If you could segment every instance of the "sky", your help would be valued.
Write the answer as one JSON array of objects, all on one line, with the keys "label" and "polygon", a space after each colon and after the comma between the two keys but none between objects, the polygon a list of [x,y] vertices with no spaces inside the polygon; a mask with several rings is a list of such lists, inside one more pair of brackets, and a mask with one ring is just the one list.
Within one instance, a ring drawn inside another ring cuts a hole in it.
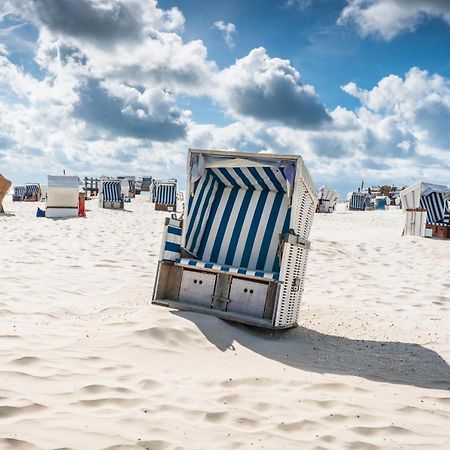
[{"label": "sky", "polygon": [[157,178],[177,177],[184,183],[187,148],[202,148],[295,154],[302,156],[317,186],[330,185],[343,194],[357,188],[362,183],[408,185],[420,180],[450,185],[450,0],[437,0],[139,0],[0,0],[0,172],[17,184],[28,182],[46,183],[46,175],[66,173],[82,176],[152,175]]}]

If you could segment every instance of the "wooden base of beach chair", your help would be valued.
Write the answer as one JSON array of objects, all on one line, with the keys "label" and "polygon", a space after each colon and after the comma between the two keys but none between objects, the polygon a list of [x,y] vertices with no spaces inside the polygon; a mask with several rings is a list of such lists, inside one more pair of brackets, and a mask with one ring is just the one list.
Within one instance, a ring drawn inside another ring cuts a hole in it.
[{"label": "wooden base of beach chair", "polygon": [[202,312],[228,320],[271,329],[280,328],[290,328],[296,324],[279,327],[273,326],[273,318],[275,311],[275,300],[278,286],[276,282],[248,276],[242,276],[231,273],[224,273],[212,270],[207,271],[182,267],[176,264],[162,262],[159,267],[158,276],[155,287],[153,303],[183,310]]},{"label": "wooden base of beach chair", "polygon": [[155,203],[155,210],[158,211],[172,212],[176,212],[176,205],[171,205],[161,204]]},{"label": "wooden base of beach chair", "polygon": [[122,201],[104,201],[103,204],[103,208],[108,209],[123,209],[124,207],[124,202]]},{"label": "wooden base of beach chair", "polygon": [[441,239],[450,239],[450,227],[446,226],[436,225],[427,224],[426,227],[429,230],[431,230],[431,237]]}]

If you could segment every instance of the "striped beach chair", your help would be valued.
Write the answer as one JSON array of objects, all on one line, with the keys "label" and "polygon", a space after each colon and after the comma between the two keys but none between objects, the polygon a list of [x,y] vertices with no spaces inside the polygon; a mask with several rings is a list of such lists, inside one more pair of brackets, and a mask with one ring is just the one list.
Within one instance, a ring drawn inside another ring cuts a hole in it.
[{"label": "striped beach chair", "polygon": [[188,186],[186,192],[186,210],[183,220],[167,219],[164,228],[163,241],[153,299],[154,303],[175,308],[203,312],[227,319],[268,328],[288,328],[296,325],[303,288],[309,244],[308,237],[317,202],[314,185],[301,158],[297,156],[194,150],[190,150],[188,156]]},{"label": "striped beach chair", "polygon": [[40,184],[36,183],[29,183],[25,185],[25,191],[23,197],[23,201],[31,202],[36,201],[40,201],[41,197],[41,189]]},{"label": "striped beach chair", "polygon": [[354,211],[364,211],[370,207],[371,201],[371,197],[368,193],[360,192],[353,192],[350,199],[349,206],[349,210]]},{"label": "striped beach chair", "polygon": [[102,180],[99,198],[101,207],[109,209],[123,209],[124,207],[123,196],[121,190],[121,180]]},{"label": "striped beach chair", "polygon": [[157,180],[154,184],[154,196],[155,210],[160,211],[176,212],[177,204],[177,181],[173,179],[172,180],[166,181]]},{"label": "striped beach chair", "polygon": [[18,186],[14,186],[13,201],[14,202],[19,202],[23,200],[25,194],[26,188],[24,185],[16,185]]},{"label": "striped beach chair", "polygon": [[[443,185],[438,185],[429,183],[419,182],[405,189],[400,192],[402,208],[406,214],[406,221],[404,234],[409,235],[414,235],[431,237],[450,238],[450,216],[449,205],[446,199],[450,194],[450,189]],[[416,215],[426,212],[425,225],[425,230],[413,228],[411,223],[416,223]]]},{"label": "striped beach chair", "polygon": [[334,212],[337,203],[339,198],[339,193],[330,188],[323,185],[319,190],[318,200],[318,204],[316,212],[321,213],[330,213]]}]

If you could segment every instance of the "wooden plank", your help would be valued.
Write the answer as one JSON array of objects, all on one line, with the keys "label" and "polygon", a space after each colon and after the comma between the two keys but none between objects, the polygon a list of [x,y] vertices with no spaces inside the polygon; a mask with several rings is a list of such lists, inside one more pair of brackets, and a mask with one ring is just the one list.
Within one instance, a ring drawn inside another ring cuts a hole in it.
[{"label": "wooden plank", "polygon": [[296,327],[297,324],[275,327],[270,320],[259,318],[255,318],[237,313],[231,313],[219,310],[211,309],[176,301],[156,299],[152,302],[158,305],[180,310],[201,313],[215,316],[224,320],[242,323],[248,325],[260,327],[272,330],[278,330]]}]

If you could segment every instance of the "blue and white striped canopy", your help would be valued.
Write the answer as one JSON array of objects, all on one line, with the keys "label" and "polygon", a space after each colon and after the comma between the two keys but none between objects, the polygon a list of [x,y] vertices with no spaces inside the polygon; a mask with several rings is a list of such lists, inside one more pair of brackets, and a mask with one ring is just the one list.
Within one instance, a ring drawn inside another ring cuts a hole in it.
[{"label": "blue and white striped canopy", "polygon": [[103,182],[102,187],[103,201],[117,202],[122,200],[121,185],[121,180],[108,180]]},{"label": "blue and white striped canopy", "polygon": [[427,223],[433,224],[444,220],[445,216],[449,214],[448,206],[443,193],[437,192],[432,192],[427,195],[422,195],[420,199],[420,207],[427,210]]},{"label": "blue and white striped canopy", "polygon": [[172,182],[157,182],[155,188],[155,195],[154,202],[159,204],[166,205],[176,205],[177,193],[177,185],[176,181]]},{"label": "blue and white striped canopy", "polygon": [[286,177],[281,167],[236,167],[206,168],[201,178],[194,183],[192,195],[188,202],[187,217],[185,226],[184,247],[189,253],[200,260],[236,267],[273,272],[279,272],[279,259],[278,250],[280,239],[280,233],[288,233],[290,218],[290,199],[288,198]]}]

